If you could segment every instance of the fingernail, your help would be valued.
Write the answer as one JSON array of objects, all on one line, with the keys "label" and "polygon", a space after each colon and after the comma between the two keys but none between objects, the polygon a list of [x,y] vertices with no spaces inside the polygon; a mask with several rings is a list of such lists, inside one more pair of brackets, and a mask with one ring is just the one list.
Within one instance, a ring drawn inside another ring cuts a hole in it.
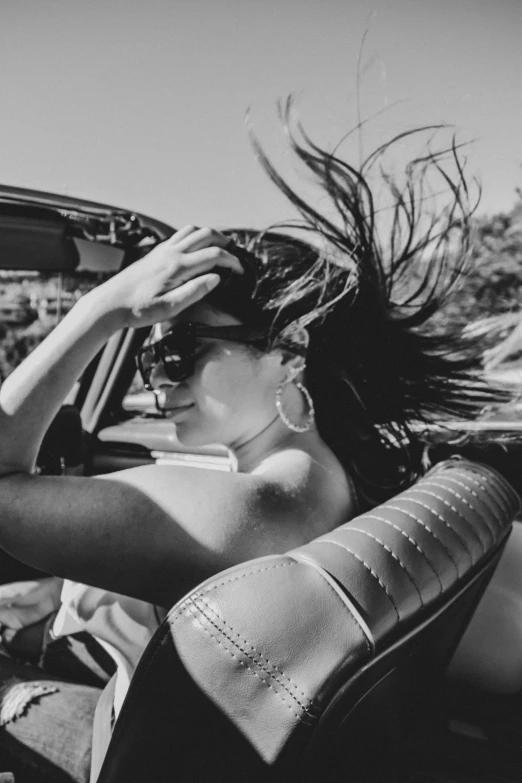
[{"label": "fingernail", "polygon": [[220,274],[213,273],[209,273],[206,280],[206,284],[209,290],[213,289],[215,287],[220,283],[221,279],[219,275]]}]

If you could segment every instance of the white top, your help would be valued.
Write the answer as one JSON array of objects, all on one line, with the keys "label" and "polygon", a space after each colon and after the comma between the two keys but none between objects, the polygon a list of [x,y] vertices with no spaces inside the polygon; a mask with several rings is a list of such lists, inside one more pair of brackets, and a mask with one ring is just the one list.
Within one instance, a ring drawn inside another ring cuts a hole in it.
[{"label": "white top", "polygon": [[[61,606],[55,619],[52,631],[56,637],[86,630],[91,633],[114,659],[117,666],[116,673],[101,694],[94,716],[92,754],[90,783],[96,782],[110,741],[113,709],[117,718],[138,662],[157,628],[167,614],[166,610],[140,600],[116,593],[71,581],[65,579],[61,595]],[[201,460],[197,461],[200,455],[196,455],[191,466],[237,473],[237,460],[232,451],[228,450],[226,459],[205,454]],[[165,464],[179,464],[178,457],[194,459],[194,455],[173,455],[169,453]]]},{"label": "white top", "polygon": [[102,694],[94,716],[91,774],[91,783],[97,779],[110,738],[112,707],[118,716],[136,666],[147,645],[167,612],[149,603],[105,590],[65,580],[61,596],[62,603],[53,626],[53,635],[57,637],[82,631],[89,631],[113,658],[117,667],[116,673]]}]

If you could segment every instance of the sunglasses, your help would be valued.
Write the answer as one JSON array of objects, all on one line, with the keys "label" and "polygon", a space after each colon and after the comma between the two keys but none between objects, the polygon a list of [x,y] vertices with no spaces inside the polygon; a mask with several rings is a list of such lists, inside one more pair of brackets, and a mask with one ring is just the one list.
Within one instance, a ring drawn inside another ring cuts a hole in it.
[{"label": "sunglasses", "polygon": [[146,390],[152,390],[150,379],[154,369],[160,362],[167,377],[171,382],[179,382],[189,377],[194,373],[198,338],[211,338],[252,345],[266,351],[268,347],[268,331],[259,329],[249,329],[241,325],[236,326],[214,327],[190,322],[176,325],[158,341],[144,345],[139,350],[136,356],[136,363]]}]

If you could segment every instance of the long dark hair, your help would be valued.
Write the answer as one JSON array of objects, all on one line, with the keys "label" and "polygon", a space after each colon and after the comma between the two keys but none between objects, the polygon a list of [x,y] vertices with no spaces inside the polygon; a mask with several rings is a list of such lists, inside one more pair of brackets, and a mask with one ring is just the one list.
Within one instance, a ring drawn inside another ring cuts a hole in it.
[{"label": "long dark hair", "polygon": [[[505,394],[489,387],[481,372],[481,346],[466,338],[455,314],[451,323],[441,321],[439,313],[465,273],[470,240],[473,206],[455,138],[445,149],[430,150],[408,163],[401,186],[382,168],[383,157],[407,136],[434,130],[423,128],[401,134],[377,149],[357,167],[315,144],[299,124],[292,129],[290,101],[282,114],[292,151],[313,175],[322,195],[327,194],[334,215],[328,217],[301,197],[275,169],[256,138],[252,138],[257,157],[275,185],[299,212],[303,220],[262,232],[250,230],[231,232],[237,244],[249,251],[244,280],[216,288],[211,297],[217,305],[248,322],[270,325],[274,338],[292,324],[308,328],[310,340],[307,358],[306,382],[315,404],[318,431],[357,482],[362,499],[369,505],[379,502],[419,476],[423,445],[417,433],[421,425],[476,417],[484,406],[505,400]],[[433,172],[441,178],[449,195],[445,208],[430,212],[426,195]],[[384,234],[376,197],[385,192],[389,200]],[[369,180],[379,170],[379,195]]]}]

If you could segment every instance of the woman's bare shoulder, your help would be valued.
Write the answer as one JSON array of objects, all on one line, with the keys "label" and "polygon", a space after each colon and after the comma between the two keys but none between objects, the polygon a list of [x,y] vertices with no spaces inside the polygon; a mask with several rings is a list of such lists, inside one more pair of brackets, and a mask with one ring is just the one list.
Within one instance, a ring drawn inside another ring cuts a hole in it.
[{"label": "woman's bare shoulder", "polygon": [[337,459],[326,446],[312,453],[301,449],[287,449],[273,455],[264,462],[257,474],[262,476],[283,498],[287,498],[292,506],[291,514],[296,515],[304,540],[320,535],[345,522],[356,514],[357,502],[354,486]]},{"label": "woman's bare shoulder", "polygon": [[355,501],[352,488],[338,461],[297,449],[285,449],[270,456],[250,473],[237,473],[171,466],[149,466],[113,474],[113,480],[128,482],[136,489],[146,494],[164,509],[165,513],[210,551],[231,559],[231,563],[290,549],[326,532],[354,515]]},{"label": "woman's bare shoulder", "polygon": [[255,557],[281,551],[298,543],[290,528],[292,519],[297,518],[300,499],[300,485],[297,479],[298,471],[294,463],[288,465],[287,470],[246,473],[225,472],[212,469],[170,466],[144,466],[102,477],[109,481],[127,484],[136,491],[150,499],[152,506],[189,534],[198,545],[223,560],[223,567]]},{"label": "woman's bare shoulder", "polygon": [[297,460],[298,455],[284,455],[268,469],[248,473],[223,471],[211,469],[173,466],[145,466],[115,473],[100,478],[124,483],[145,494],[163,509],[167,515],[190,529],[193,535],[212,538],[215,546],[231,546],[233,538],[245,534],[253,542],[252,533],[260,537],[264,526],[273,532],[274,523],[285,522],[298,508],[307,471],[306,460]]}]

